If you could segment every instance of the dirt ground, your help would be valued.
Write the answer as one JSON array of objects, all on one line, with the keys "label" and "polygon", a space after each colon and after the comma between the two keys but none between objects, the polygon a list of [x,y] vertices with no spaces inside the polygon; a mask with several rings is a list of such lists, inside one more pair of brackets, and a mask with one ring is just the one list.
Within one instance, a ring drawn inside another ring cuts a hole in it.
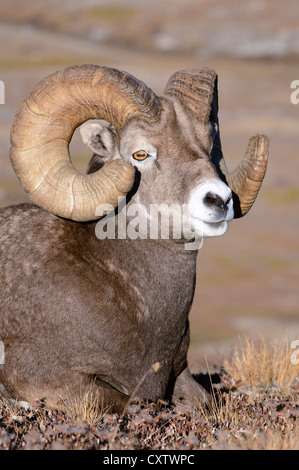
[{"label": "dirt ground", "polygon": [[[299,382],[284,390],[276,383],[269,387],[250,387],[242,388],[241,383],[232,376],[224,371],[217,373],[196,375],[197,380],[211,392],[211,400],[209,406],[205,407],[199,404],[192,406],[179,402],[174,405],[160,400],[156,403],[149,403],[139,400],[130,401],[122,414],[118,415],[109,413],[109,410],[99,410],[98,403],[82,397],[82,401],[69,402],[65,411],[49,410],[43,400],[37,400],[31,408],[25,408],[9,402],[0,402],[0,450],[102,450],[101,455],[96,455],[97,463],[107,455],[131,455],[129,451],[149,451],[153,454],[158,451],[170,456],[169,451],[176,451],[200,458],[197,451],[204,450],[299,450],[298,420],[299,414],[298,392]],[[108,453],[106,451],[127,451],[122,454]],[[138,458],[143,458],[144,454],[138,453]]]},{"label": "dirt ground", "polygon": [[[219,76],[220,122],[223,147],[229,169],[233,169],[244,154],[249,137],[256,133],[266,134],[270,139],[270,159],[267,174],[255,205],[245,218],[233,221],[225,237],[205,240],[199,253],[196,293],[190,319],[192,339],[189,360],[192,371],[197,372],[203,364],[206,355],[210,363],[220,364],[242,334],[256,339],[260,335],[278,338],[286,334],[290,340],[299,336],[299,290],[298,286],[299,266],[299,192],[298,175],[299,165],[298,142],[299,106],[291,103],[291,82],[299,78],[299,8],[297,0],[258,0],[248,3],[234,0],[209,2],[156,0],[150,2],[133,0],[109,2],[90,0],[82,5],[82,1],[1,0],[0,5],[0,79],[5,83],[5,104],[0,104],[0,205],[24,201],[26,197],[12,171],[8,157],[10,127],[19,103],[29,94],[35,84],[47,74],[71,64],[92,63],[111,66],[125,70],[142,79],[158,93],[162,93],[169,76],[176,70],[204,65],[214,68]],[[72,152],[76,166],[84,172],[88,155],[75,135]]]}]

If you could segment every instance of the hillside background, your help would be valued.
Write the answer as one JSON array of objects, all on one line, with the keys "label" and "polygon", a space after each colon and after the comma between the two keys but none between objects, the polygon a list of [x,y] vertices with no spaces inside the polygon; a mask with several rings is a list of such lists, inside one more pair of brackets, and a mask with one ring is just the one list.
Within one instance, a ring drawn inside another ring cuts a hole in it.
[{"label": "hillside background", "polygon": [[[278,337],[287,334],[291,339],[299,336],[299,182],[299,105],[293,105],[290,100],[292,80],[299,80],[299,4],[297,0],[254,0],[247,2],[232,0],[112,0],[108,1],[92,0],[0,0],[0,79],[5,83],[5,104],[0,104],[0,205],[24,201],[26,197],[11,168],[8,156],[10,127],[19,103],[29,94],[35,84],[47,74],[71,64],[92,63],[111,66],[128,71],[144,81],[158,93],[162,93],[169,76],[176,70],[206,65],[214,68],[219,75],[220,121],[223,148],[229,168],[233,170],[245,152],[249,137],[258,132],[270,137],[270,162],[265,180],[256,203],[244,219],[233,221],[227,234],[222,238],[205,240],[198,256],[197,288],[191,316],[192,341],[190,351],[190,363],[196,368],[206,354],[209,361],[220,361],[243,333],[255,339],[260,335]],[[84,172],[89,156],[75,134],[72,151],[76,166]]]}]

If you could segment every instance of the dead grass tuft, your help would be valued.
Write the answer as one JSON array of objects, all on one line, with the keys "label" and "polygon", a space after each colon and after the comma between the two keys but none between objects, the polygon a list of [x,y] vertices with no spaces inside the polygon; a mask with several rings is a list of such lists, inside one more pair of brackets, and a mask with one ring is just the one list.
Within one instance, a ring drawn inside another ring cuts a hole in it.
[{"label": "dead grass tuft", "polygon": [[288,339],[280,340],[269,342],[262,338],[256,343],[245,337],[238,348],[234,350],[230,359],[224,362],[224,368],[233,380],[237,388],[246,389],[250,389],[254,391],[266,391],[274,388],[283,393],[288,393],[299,377],[299,363],[295,365],[291,359],[293,351],[290,346]]},{"label": "dead grass tuft", "polygon": [[109,407],[106,408],[102,406],[98,395],[94,393],[92,385],[79,395],[71,395],[63,400],[65,412],[70,415],[76,420],[84,421],[91,427],[99,425],[103,418],[109,411]]}]

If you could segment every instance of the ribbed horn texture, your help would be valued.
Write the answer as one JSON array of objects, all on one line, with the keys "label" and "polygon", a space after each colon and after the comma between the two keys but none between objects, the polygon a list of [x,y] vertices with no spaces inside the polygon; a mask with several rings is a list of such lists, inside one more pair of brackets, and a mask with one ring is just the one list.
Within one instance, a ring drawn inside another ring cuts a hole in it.
[{"label": "ribbed horn texture", "polygon": [[110,204],[115,208],[119,202],[118,198],[126,195],[133,185],[135,174],[133,166],[121,160],[108,161],[98,172],[88,175],[82,175],[72,165],[69,153],[69,144],[75,129],[84,122],[90,119],[104,119],[109,121],[119,132],[129,120],[136,117],[153,122],[159,120],[160,112],[159,98],[146,85],[129,74],[115,69],[93,65],[71,66],[47,77],[38,84],[30,95],[20,106],[15,117],[11,133],[11,145],[10,156],[13,167],[24,188],[33,202],[54,214],[78,221],[87,221],[96,219],[96,207],[101,204]]},{"label": "ribbed horn texture", "polygon": [[215,81],[217,77],[216,72],[208,68],[203,68],[199,69],[178,71],[171,76],[164,91],[164,94],[175,97],[202,122],[208,124],[210,117],[211,108]]},{"label": "ribbed horn texture", "polygon": [[261,135],[254,135],[249,141],[247,150],[243,159],[237,168],[232,172],[226,175],[227,182],[234,194],[234,217],[237,218],[244,216],[251,208],[256,198],[259,191],[266,172],[268,157],[269,140],[267,136]]},{"label": "ribbed horn texture", "polygon": [[222,152],[218,116],[218,81],[216,73],[207,67],[195,70],[185,70],[174,73],[170,78],[165,89],[165,94],[176,98],[201,122],[205,124],[211,123],[214,127],[216,132],[211,153],[212,160],[221,178],[226,181],[232,190],[234,195],[234,203],[235,219],[244,216],[252,206],[257,196],[266,172],[268,157],[268,152],[269,140],[266,136],[260,135],[253,136],[249,142],[248,148],[243,159],[238,167],[231,173],[228,172]]}]

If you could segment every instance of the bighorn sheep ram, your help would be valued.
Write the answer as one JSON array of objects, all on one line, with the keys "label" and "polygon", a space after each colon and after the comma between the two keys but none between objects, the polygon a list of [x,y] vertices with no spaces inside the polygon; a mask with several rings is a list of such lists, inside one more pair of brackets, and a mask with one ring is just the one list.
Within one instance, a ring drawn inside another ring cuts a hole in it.
[{"label": "bighorn sheep ram", "polygon": [[[159,97],[142,82],[125,72],[94,65],[71,66],[53,74],[41,81],[18,109],[12,128],[10,158],[15,171],[32,202],[3,208],[1,212],[0,244],[1,262],[0,297],[0,337],[5,349],[5,361],[0,367],[1,392],[10,397],[31,402],[38,397],[46,399],[48,405],[56,407],[63,397],[78,394],[90,387],[104,405],[120,412],[139,383],[138,396],[149,400],[182,398],[205,401],[208,395],[193,378],[187,366],[189,339],[188,317],[194,294],[197,250],[185,249],[192,238],[176,237],[134,237],[96,237],[96,227],[99,219],[98,206],[110,207],[116,226],[122,212],[118,202],[128,209],[134,202],[142,205],[150,221],[150,204],[188,206],[192,236],[219,236],[226,232],[229,220],[247,213],[256,198],[266,170],[268,139],[260,135],[251,137],[245,156],[233,173],[227,171],[222,154],[218,124],[217,74],[209,68],[175,72],[168,82],[163,96]],[[94,153],[86,176],[77,172],[70,161],[69,144],[75,129],[83,123],[81,136]],[[146,373],[156,362],[160,364],[155,373]]]}]

